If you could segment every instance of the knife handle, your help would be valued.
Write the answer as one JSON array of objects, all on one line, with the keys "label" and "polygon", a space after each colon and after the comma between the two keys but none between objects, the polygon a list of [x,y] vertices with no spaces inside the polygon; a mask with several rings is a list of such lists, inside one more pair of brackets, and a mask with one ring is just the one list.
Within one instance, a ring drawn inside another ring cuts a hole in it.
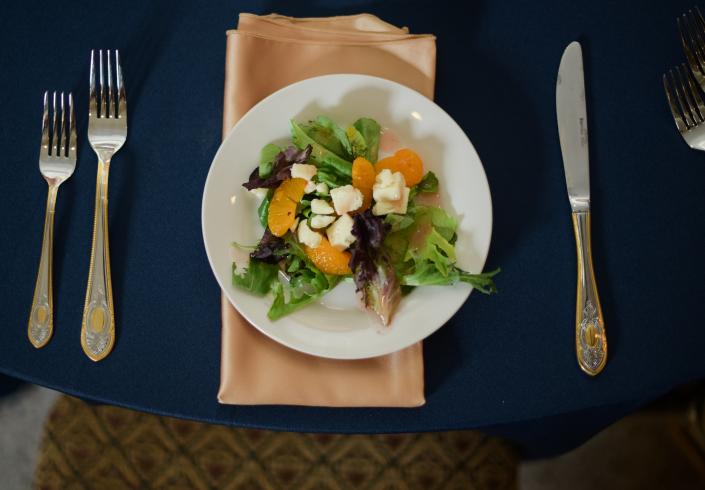
[{"label": "knife handle", "polygon": [[577,255],[577,279],[576,330],[576,351],[578,363],[581,369],[590,376],[595,376],[601,372],[607,362],[607,339],[605,333],[603,317],[594,274],[591,247],[591,234],[590,230],[591,220],[589,211],[579,211],[571,213],[576,241]]}]

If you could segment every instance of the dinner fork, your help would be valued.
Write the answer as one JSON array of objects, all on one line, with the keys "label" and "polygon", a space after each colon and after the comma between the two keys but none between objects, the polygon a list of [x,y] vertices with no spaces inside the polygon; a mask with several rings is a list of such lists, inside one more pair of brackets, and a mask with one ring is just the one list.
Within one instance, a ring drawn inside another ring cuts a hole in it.
[{"label": "dinner fork", "polygon": [[66,120],[66,113],[64,93],[60,93],[60,119],[57,123],[57,92],[53,92],[51,125],[49,115],[48,91],[44,93],[43,104],[42,132],[39,161],[40,172],[48,184],[48,195],[45,215],[41,254],[28,326],[28,335],[30,342],[38,349],[47,344],[53,334],[53,296],[52,273],[53,251],[53,228],[56,200],[60,185],[73,174],[76,164],[76,132],[72,93],[68,93],[68,124]]},{"label": "dinner fork", "polygon": [[98,51],[98,74],[99,90],[96,92],[95,49],[91,52],[90,71],[90,90],[88,132],[88,141],[98,157],[94,222],[88,282],[84,307],[81,331],[81,344],[85,354],[93,361],[98,361],[106,357],[112,349],[115,339],[115,324],[110,262],[108,231],[108,179],[111,160],[114,155],[125,143],[127,132],[127,119],[126,98],[118,50],[115,50],[115,94],[113,90],[111,52],[107,49],[107,91],[104,83],[103,70],[103,50]]},{"label": "dinner fork", "polygon": [[695,13],[691,10],[677,18],[677,23],[681,41],[688,64],[695,79],[702,89],[705,90],[705,21],[698,7],[695,7]]},{"label": "dinner fork", "polygon": [[680,67],[676,67],[663,75],[663,82],[667,100],[678,130],[688,145],[693,149],[705,151],[705,104],[699,90],[685,65],[683,63]]}]

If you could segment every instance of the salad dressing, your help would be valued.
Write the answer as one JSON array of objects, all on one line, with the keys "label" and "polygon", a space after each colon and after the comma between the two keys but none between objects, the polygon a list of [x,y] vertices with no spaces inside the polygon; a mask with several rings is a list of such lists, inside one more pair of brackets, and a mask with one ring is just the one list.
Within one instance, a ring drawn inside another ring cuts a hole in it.
[{"label": "salad dressing", "polygon": [[396,150],[400,148],[400,143],[399,139],[396,134],[387,128],[386,128],[380,133],[379,150],[379,157],[382,158],[393,154]]},{"label": "salad dressing", "polygon": [[409,244],[410,248],[415,249],[421,248],[425,243],[429,234],[431,233],[433,227],[430,220],[422,220],[417,224],[416,228],[409,238]]},{"label": "salad dressing", "polygon": [[416,195],[414,202],[419,205],[435,207],[441,207],[441,200],[439,192],[430,193],[424,192]]}]

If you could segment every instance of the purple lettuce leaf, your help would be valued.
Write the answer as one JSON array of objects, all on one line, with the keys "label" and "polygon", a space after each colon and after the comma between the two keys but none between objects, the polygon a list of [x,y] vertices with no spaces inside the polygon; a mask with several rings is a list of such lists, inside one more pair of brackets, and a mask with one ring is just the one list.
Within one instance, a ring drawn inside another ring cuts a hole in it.
[{"label": "purple lettuce leaf", "polygon": [[383,240],[391,228],[382,217],[375,216],[368,210],[363,213],[355,215],[352,232],[356,239],[350,247],[351,257],[349,265],[353,273],[356,290],[360,294],[365,307],[377,313],[384,325],[388,325],[394,312],[401,298],[401,288],[394,268],[389,257],[382,249]]},{"label": "purple lettuce leaf", "polygon": [[273,169],[271,175],[266,178],[259,177],[259,167],[256,167],[250,175],[248,181],[242,185],[249,190],[257,188],[273,188],[278,186],[280,182],[291,177],[291,169],[294,163],[300,164],[305,163],[309,160],[312,149],[311,144],[302,150],[300,150],[293,146],[290,146],[275,156]]},{"label": "purple lettuce leaf", "polygon": [[268,228],[267,228],[254,251],[250,254],[250,258],[253,259],[268,263],[277,263],[281,259],[281,255],[286,248],[286,244],[283,239],[272,234]]},{"label": "purple lettuce leaf", "polygon": [[381,253],[381,247],[385,237],[390,228],[381,217],[375,216],[368,210],[363,213],[358,214],[354,216],[352,232],[356,239],[350,247],[351,257],[349,264],[350,268],[353,272],[353,276],[356,286],[358,292],[363,291],[368,282],[372,280],[376,274],[377,268],[375,261]]}]

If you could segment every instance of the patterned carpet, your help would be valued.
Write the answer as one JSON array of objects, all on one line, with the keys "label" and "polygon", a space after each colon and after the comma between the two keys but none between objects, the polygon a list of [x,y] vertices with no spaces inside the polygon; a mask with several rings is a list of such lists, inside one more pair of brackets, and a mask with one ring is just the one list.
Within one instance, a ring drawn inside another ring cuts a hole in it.
[{"label": "patterned carpet", "polygon": [[507,490],[516,488],[518,454],[503,441],[472,431],[372,436],[280,433],[268,431],[230,428],[150,415],[110,406],[94,406],[67,396],[61,396],[50,414],[44,434],[34,487],[42,490],[67,489],[253,489],[341,489],[394,490],[398,489]]}]

